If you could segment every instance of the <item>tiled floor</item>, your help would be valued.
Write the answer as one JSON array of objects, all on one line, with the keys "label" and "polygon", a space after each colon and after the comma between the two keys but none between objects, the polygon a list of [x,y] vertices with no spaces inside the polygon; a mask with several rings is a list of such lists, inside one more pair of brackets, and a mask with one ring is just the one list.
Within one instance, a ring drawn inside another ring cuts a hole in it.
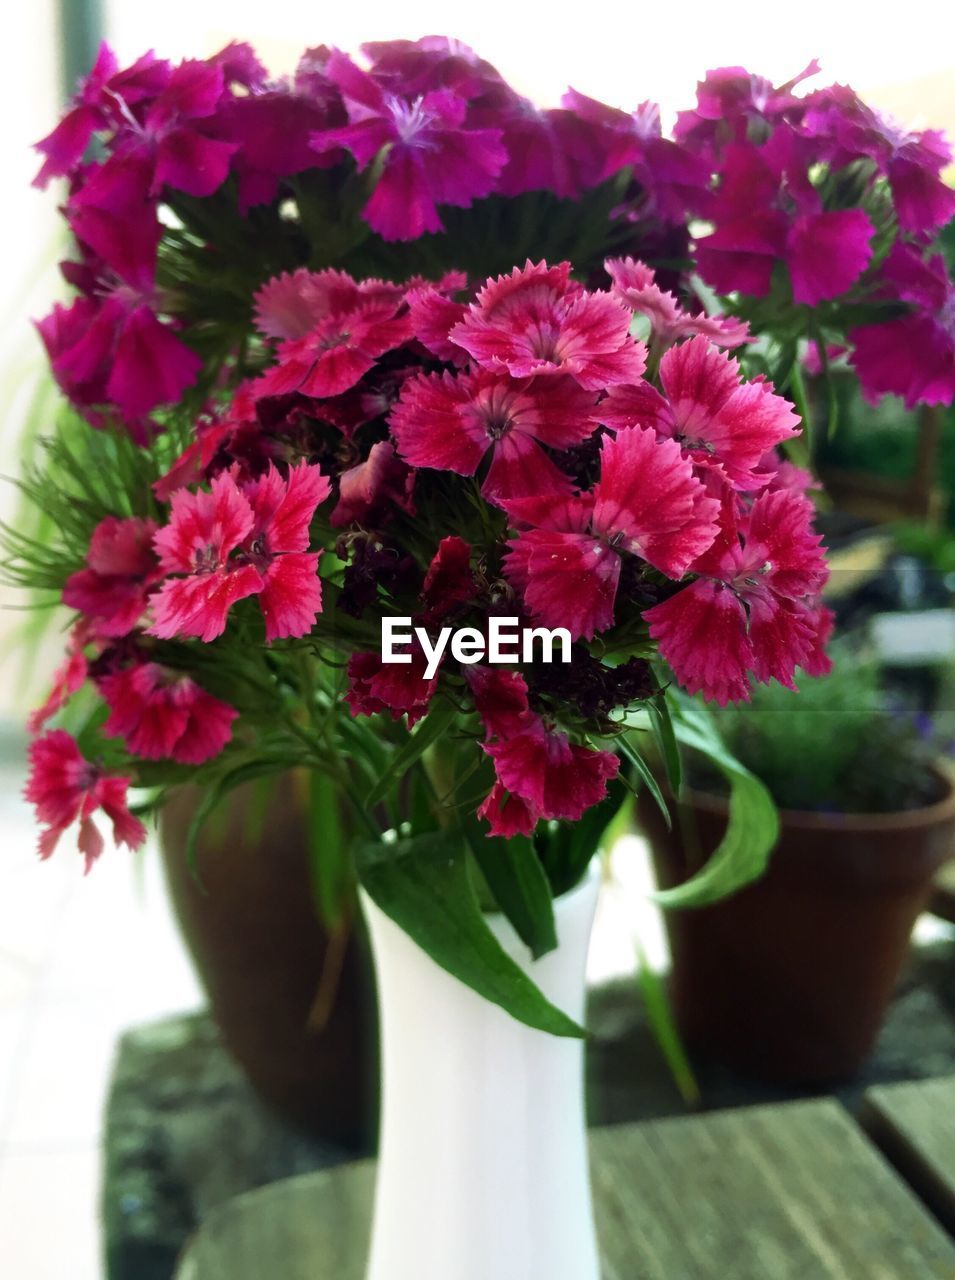
[{"label": "tiled floor", "polygon": [[171,920],[154,847],[133,858],[123,850],[106,854],[88,878],[82,876],[82,863],[66,844],[46,866],[36,861],[32,813],[19,796],[23,776],[10,749],[10,764],[0,764],[0,1275],[15,1280],[101,1280],[98,1209],[101,1113],[116,1036],[128,1024],[199,1004],[199,992]]}]

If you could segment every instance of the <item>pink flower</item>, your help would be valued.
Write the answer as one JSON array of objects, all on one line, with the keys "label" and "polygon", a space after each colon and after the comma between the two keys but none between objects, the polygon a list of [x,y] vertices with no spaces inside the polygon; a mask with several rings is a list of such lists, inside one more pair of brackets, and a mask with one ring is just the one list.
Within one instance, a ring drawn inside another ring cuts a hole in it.
[{"label": "pink flower", "polygon": [[426,714],[432,697],[437,689],[438,677],[425,679],[426,660],[422,649],[416,645],[410,649],[411,664],[384,664],[378,654],[367,652],[353,654],[348,663],[349,689],[344,699],[350,708],[352,716],[388,713],[394,721],[406,716],[409,728]]},{"label": "pink flower", "polygon": [[278,363],[267,370],[256,382],[254,387],[257,398],[295,393],[314,398],[332,397],[351,389],[373,367],[380,356],[400,346],[413,336],[409,314],[397,315],[399,301],[381,302],[371,299],[350,309],[328,313],[303,337],[282,342],[278,349]]},{"label": "pink flower", "polygon": [[711,545],[717,533],[718,502],[709,496],[676,441],[659,439],[652,430],[631,426],[602,441],[600,478],[591,494],[560,500],[548,498],[519,499],[503,504],[514,522],[529,526],[517,535],[503,561],[508,578],[522,592],[528,611],[547,625],[568,627],[573,638],[589,638],[613,625],[615,600],[624,554],[636,556],[673,578],[681,578],[690,564]]},{"label": "pink flower", "polygon": [[882,323],[858,326],[847,334],[853,347],[850,362],[858,374],[865,397],[874,404],[886,394],[902,396],[908,409],[920,404],[951,404],[955,398],[955,291],[941,254],[924,259],[913,246],[895,244],[880,270],[886,296],[909,305],[908,313]]},{"label": "pink flower", "polygon": [[125,798],[130,779],[106,774],[83,758],[74,739],[63,730],[51,730],[33,742],[29,750],[31,769],[24,795],[35,806],[38,820],[44,827],[39,840],[40,857],[45,859],[51,856],[63,832],[75,822],[79,821],[78,848],[85,858],[87,872],[102,852],[104,840],[92,818],[96,811],[101,810],[112,823],[114,840],[132,849],[138,848],[146,839],[146,829],[130,812]]},{"label": "pink flower", "polygon": [[609,294],[589,293],[569,279],[570,264],[565,262],[554,267],[529,263],[487,284],[450,335],[451,341],[464,348],[479,364],[505,370],[515,377],[568,374],[586,390],[599,390],[616,384],[638,381],[646,366],[646,348],[629,336],[631,317],[627,309]]},{"label": "pink flower", "polygon": [[209,694],[188,677],[145,661],[99,679],[98,688],[111,713],[102,728],[106,734],[123,738],[130,753],[148,760],[171,759],[187,764],[198,765],[218,755],[231,738],[231,725],[237,714],[235,709]]},{"label": "pink flower", "polygon": [[158,560],[152,545],[157,526],[152,520],[135,517],[122,519],[107,516],[94,530],[87,555],[87,567],[72,574],[63,587],[62,600],[68,607],[77,610],[95,623],[97,633],[106,637],[119,637],[129,634],[140,620],[147,607],[149,592],[160,577]]},{"label": "pink flower", "polygon": [[388,90],[371,74],[363,71],[344,55],[335,51],[329,58],[325,73],[343,94],[350,121],[349,125],[312,134],[312,146],[321,153],[340,146],[350,150],[361,170],[383,155],[381,175],[364,210],[365,221],[388,241],[415,239],[425,233],[443,231],[438,205],[466,206],[491,192],[507,159],[499,130],[467,128],[465,121],[467,102],[452,89],[440,88],[410,97]]},{"label": "pink flower", "polygon": [[[619,758],[612,753],[572,744],[565,734],[545,727],[535,716],[529,725],[517,732],[487,744],[484,749],[492,759],[500,788],[519,800],[527,817],[576,821],[590,808],[606,797],[607,783],[619,773]],[[481,813],[491,821],[491,834],[500,834],[518,823],[517,813],[508,814],[501,793],[497,792],[493,801],[489,796]]]},{"label": "pink flower", "polygon": [[738,364],[709,344],[707,338],[698,336],[665,352],[659,365],[663,396],[649,384],[613,388],[600,406],[601,421],[614,430],[636,425],[654,428],[661,437],[675,439],[697,466],[715,469],[737,487],[748,490],[760,487],[762,481],[755,471],[767,450],[799,433],[799,420],[790,402],[775,394],[771,383],[759,380],[743,382]]},{"label": "pink flower", "polygon": [[477,810],[478,817],[484,818],[489,824],[488,835],[509,839],[519,835],[531,835],[540,817],[539,813],[520,797],[511,793],[499,781],[494,783],[491,790]]},{"label": "pink flower", "polygon": [[61,710],[85,682],[88,674],[88,663],[83,650],[83,628],[81,624],[71,631],[67,647],[67,655],[54,674],[51,691],[44,703],[30,714],[27,721],[28,732],[38,734],[47,722]]},{"label": "pink flower", "polygon": [[191,493],[182,489],[173,495],[171,522],[154,536],[163,571],[171,575],[152,599],[154,622],[149,632],[162,638],[194,635],[207,642],[223,633],[231,606],[247,596],[258,595],[266,626],[266,641],[307,634],[321,608],[321,585],[318,576],[319,554],[307,552],[310,519],[331,488],[318,467],[303,463],[291,469],[285,481],[272,465],[266,475],[242,489],[230,473],[222,473],[212,481],[210,492]]},{"label": "pink flower", "polygon": [[350,312],[366,304],[376,304],[395,312],[403,300],[405,292],[403,287],[375,279],[355,280],[345,272],[330,268],[319,272],[301,268],[293,272],[280,274],[268,281],[254,294],[256,326],[264,336],[285,340],[304,338],[322,321],[331,316]]},{"label": "pink flower", "polygon": [[811,529],[812,506],[803,496],[780,489],[757,497],[748,515],[739,515],[724,503],[722,533],[713,545],[690,569],[700,577],[668,599],[645,612],[651,635],[684,688],[723,704],[748,697],[750,672],[762,683],[773,678],[791,688],[796,667],[820,661],[820,629],[824,624],[817,596],[828,574],[818,538]]},{"label": "pink flower", "polygon": [[178,635],[195,636],[208,643],[224,631],[228,613],[234,603],[260,591],[263,584],[259,570],[244,557],[232,556],[248,539],[255,522],[250,503],[230,474],[224,472],[212,480],[210,492],[180,490],[172,495],[170,523],[155,535],[154,542],[163,572],[185,576],[168,577],[152,600],[154,622],[149,632],[167,640]]},{"label": "pink flower", "polygon": [[694,335],[706,336],[714,345],[730,349],[751,341],[748,322],[740,321],[728,316],[708,316],[703,313],[692,315],[681,308],[673,294],[662,290],[655,282],[655,272],[644,263],[628,257],[606,260],[604,265],[613,282],[612,293],[634,312],[648,318],[655,344],[666,347],[683,338]]},{"label": "pink flower", "polygon": [[473,475],[486,457],[491,459],[481,490],[489,499],[503,499],[543,493],[568,494],[573,488],[570,479],[541,448],[541,444],[560,450],[580,443],[596,430],[595,397],[567,376],[516,380],[503,371],[481,369],[469,374],[423,374],[406,382],[389,422],[400,454],[410,465]]},{"label": "pink flower", "polygon": [[407,293],[407,298],[414,335],[430,354],[447,363],[463,364],[467,357],[462,348],[450,340],[449,333],[464,317],[467,311],[466,303],[454,301],[446,293],[433,286],[421,286]]},{"label": "pink flower", "polygon": [[304,463],[290,469],[285,480],[273,466],[258,480],[245,486],[245,494],[251,504],[253,520],[247,554],[261,574],[262,584],[258,592],[258,600],[265,619],[267,643],[279,638],[306,635],[322,608],[321,580],[318,575],[320,553],[307,552],[310,541],[309,525],[316,510],[330,492],[330,483],[317,466]]}]

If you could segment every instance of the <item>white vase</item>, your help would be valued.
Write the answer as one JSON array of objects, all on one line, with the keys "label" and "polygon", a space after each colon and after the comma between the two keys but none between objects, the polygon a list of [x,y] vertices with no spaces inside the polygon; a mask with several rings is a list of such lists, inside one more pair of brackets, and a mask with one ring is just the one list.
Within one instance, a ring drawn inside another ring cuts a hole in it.
[{"label": "white vase", "polygon": [[[378,977],[383,1069],[382,1121],[371,1251],[366,1280],[599,1280],[600,1273],[592,1209],[584,1107],[582,1042],[530,1029],[480,997],[435,963],[363,894]],[[535,963],[503,916],[488,916],[490,926],[504,947],[555,1005],[580,1023],[585,1009],[585,966],[599,883],[596,863],[580,885],[554,903],[559,947]]]}]

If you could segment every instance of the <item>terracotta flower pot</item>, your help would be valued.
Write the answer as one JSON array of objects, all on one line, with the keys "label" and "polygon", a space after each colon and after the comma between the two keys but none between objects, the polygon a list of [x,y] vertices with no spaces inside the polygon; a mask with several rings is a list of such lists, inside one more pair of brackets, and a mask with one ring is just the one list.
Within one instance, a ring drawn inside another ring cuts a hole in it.
[{"label": "terracotta flower pot", "polygon": [[[903,964],[915,920],[928,901],[936,871],[955,851],[955,788],[945,776],[943,798],[931,806],[912,811],[873,815],[836,815],[783,811],[780,840],[763,878],[715,906],[665,913],[672,954],[672,994],[677,1021],[687,1042],[748,1073],[788,1083],[820,1083],[853,1076],[871,1050]],[[727,805],[720,797],[690,792],[669,833],[653,801],[641,801],[641,818],[652,849],[658,884],[666,888],[681,884],[717,846],[727,824]]]},{"label": "terracotta flower pot", "polygon": [[[370,957],[358,918],[340,955],[329,952],[329,936],[316,917],[310,886],[304,808],[291,774],[275,783],[263,809],[254,803],[254,783],[237,788],[209,820],[200,836],[196,855],[200,884],[186,862],[186,836],[198,793],[185,787],[166,804],[161,825],[162,857],[179,924],[226,1045],[260,1095],[282,1115],[320,1136],[352,1145],[367,1146],[375,1127],[377,1064],[374,982]],[[331,996],[322,1012],[315,1008],[323,973]],[[328,983],[328,963],[337,968],[337,982]]]}]

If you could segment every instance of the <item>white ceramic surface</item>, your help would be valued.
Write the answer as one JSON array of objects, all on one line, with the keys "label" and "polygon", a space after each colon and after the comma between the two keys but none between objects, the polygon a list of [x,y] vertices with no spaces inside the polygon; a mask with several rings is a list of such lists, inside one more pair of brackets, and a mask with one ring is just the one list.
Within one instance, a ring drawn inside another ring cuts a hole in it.
[{"label": "white ceramic surface", "polygon": [[[382,1027],[383,1102],[379,1168],[368,1280],[600,1280],[590,1192],[583,1090],[583,1048],[580,1040],[554,1037],[524,1026],[444,972],[364,895],[363,900],[377,966]],[[488,917],[496,936],[554,1004],[581,1023],[584,1015],[586,958],[600,880],[596,864],[582,883],[555,903],[559,947],[535,963],[503,917]]]}]

